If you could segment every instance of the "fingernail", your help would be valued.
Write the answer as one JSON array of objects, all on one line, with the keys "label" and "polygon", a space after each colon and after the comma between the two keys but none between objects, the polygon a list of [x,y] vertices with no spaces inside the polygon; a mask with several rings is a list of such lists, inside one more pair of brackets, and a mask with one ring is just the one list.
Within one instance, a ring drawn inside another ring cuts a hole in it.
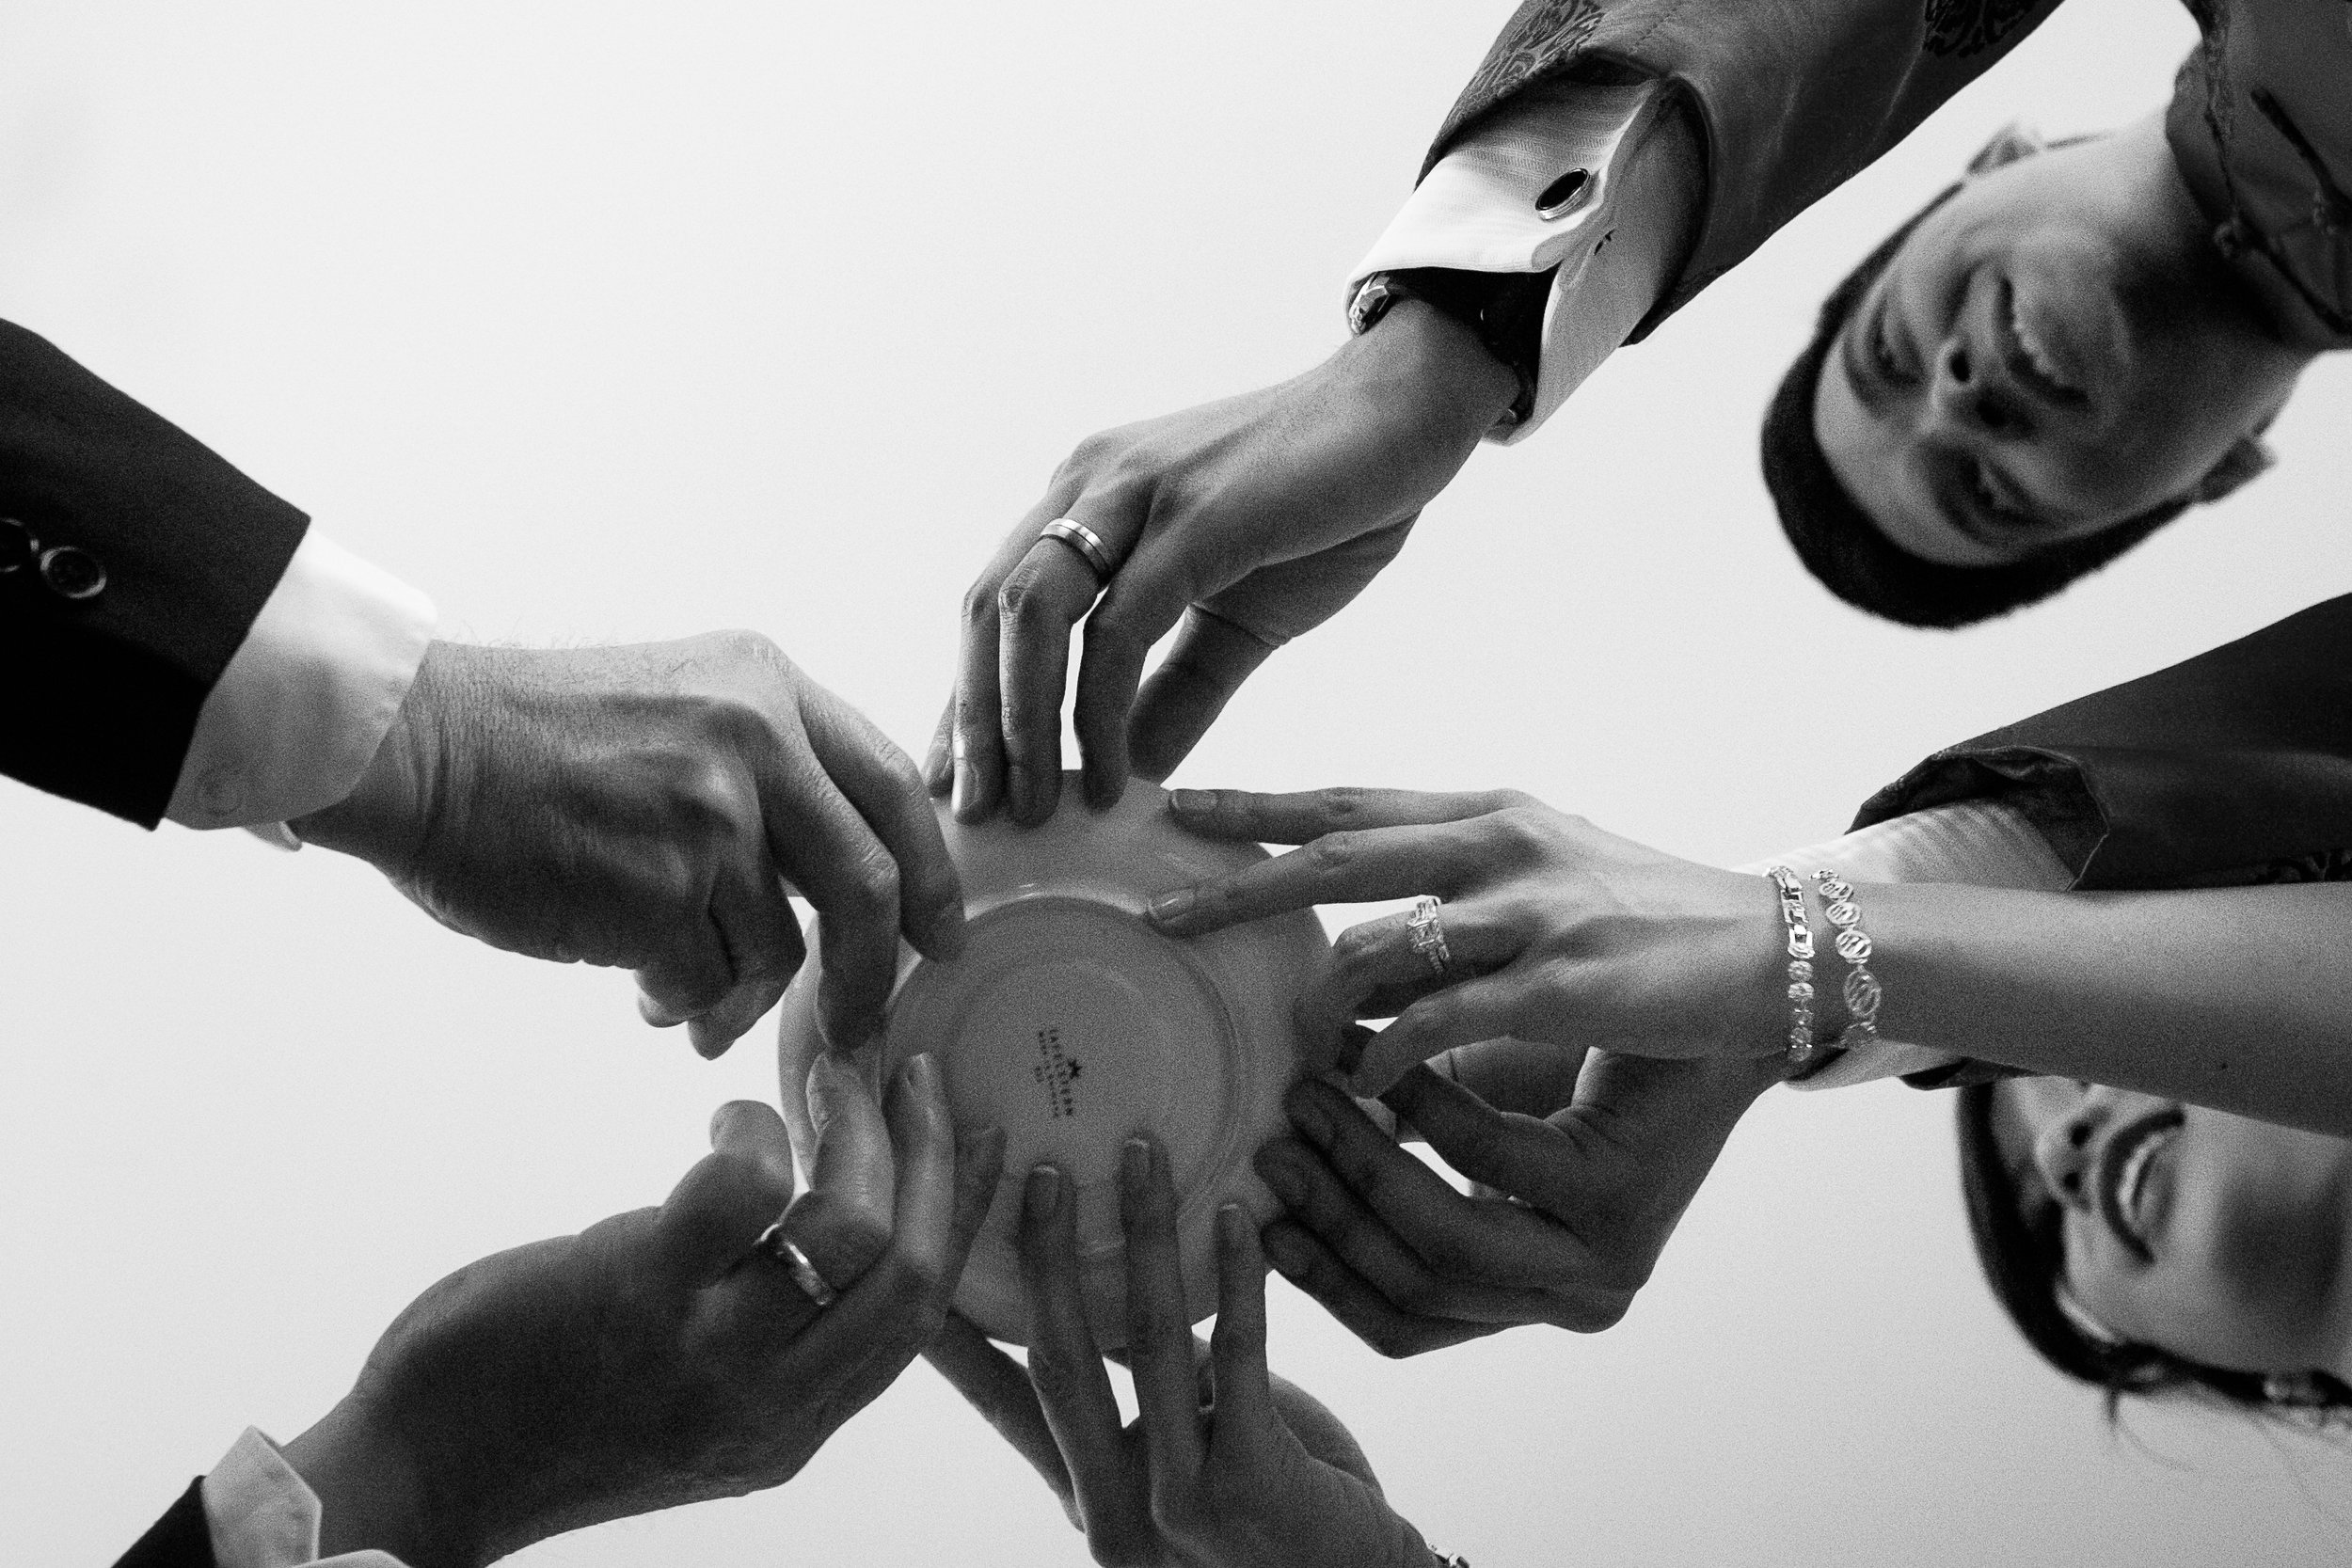
[{"label": "fingernail", "polygon": [[1148,916],[1156,924],[1167,926],[1180,925],[1192,913],[1199,900],[1196,889],[1186,888],[1172,891],[1156,896],[1148,905]]},{"label": "fingernail", "polygon": [[926,1096],[934,1093],[937,1087],[937,1071],[935,1059],[930,1053],[919,1053],[909,1059],[902,1070],[904,1080],[910,1089]]},{"label": "fingernail", "polygon": [[1170,810],[1179,815],[1200,815],[1210,811],[1215,803],[1215,792],[1190,789],[1177,789],[1169,793],[1168,803]]},{"label": "fingernail", "polygon": [[831,1051],[820,1051],[811,1067],[804,1092],[812,1120],[820,1133],[835,1113],[839,1097],[845,1092],[846,1068]]},{"label": "fingernail", "polygon": [[1287,1278],[1295,1278],[1304,1274],[1309,1264],[1310,1257],[1303,1242],[1284,1227],[1276,1225],[1262,1232],[1262,1243],[1273,1266]]},{"label": "fingernail", "polygon": [[1036,1221],[1050,1221],[1057,1216],[1061,1203],[1062,1180],[1060,1172],[1052,1164],[1040,1164],[1032,1168],[1026,1180],[1025,1194],[1025,1208],[1029,1218]]},{"label": "fingernail", "polygon": [[1140,1187],[1149,1180],[1152,1162],[1152,1150],[1151,1143],[1142,1137],[1134,1137],[1127,1140],[1122,1149],[1122,1180],[1132,1189]]},{"label": "fingernail", "polygon": [[959,756],[956,760],[956,782],[955,792],[947,797],[947,809],[959,816],[971,810],[974,802],[980,798],[980,770]]}]

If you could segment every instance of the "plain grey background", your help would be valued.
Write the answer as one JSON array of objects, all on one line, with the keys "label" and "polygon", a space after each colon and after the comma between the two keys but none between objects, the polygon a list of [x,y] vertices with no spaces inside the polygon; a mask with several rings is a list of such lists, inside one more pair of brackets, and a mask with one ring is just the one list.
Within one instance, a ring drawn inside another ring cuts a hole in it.
[{"label": "plain grey background", "polygon": [[[913,749],[927,739],[950,674],[958,594],[1072,444],[1091,430],[1292,374],[1339,341],[1342,280],[1409,187],[1423,144],[1510,6],[1394,0],[941,6],[24,2],[0,18],[0,314],[43,332],[439,600],[446,636],[553,641],[653,639],[733,624],[766,630]],[[380,1327],[435,1276],[481,1254],[658,1199],[698,1153],[711,1106],[774,1088],[765,1029],[715,1067],[636,1022],[625,977],[511,959],[440,931],[356,863],[168,829],[154,835],[0,784],[0,1551],[15,1562],[107,1561],[250,1421],[289,1437],[339,1396]],[[1726,864],[1838,830],[1861,798],[1932,747],[2200,650],[2345,588],[2352,374],[2323,365],[2275,432],[2284,467],[2049,607],[1957,638],[1872,625],[1814,589],[1778,541],[1756,473],[1754,424],[1820,292],[2008,119],[2088,130],[2159,104],[2192,28],[2165,0],[2075,0],[2006,66],[1593,382],[1529,447],[1480,453],[1360,603],[1258,676],[1177,783],[1521,787],[1638,838]],[[2137,1411],[2110,1431],[2094,1398],[2042,1370],[1995,1314],[1966,1251],[1944,1099],[1882,1086],[1765,1100],[1739,1134],[1627,1323],[1596,1338],[1530,1329],[1402,1365],[1379,1361],[1278,1282],[1276,1361],[1351,1420],[1401,1507],[1445,1547],[1498,1563],[2339,1562],[2352,1507],[2352,1455],[2220,1415]],[[781,1492],[584,1533],[537,1549],[547,1563],[1080,1562],[1084,1551],[1043,1489],[919,1366]]]}]

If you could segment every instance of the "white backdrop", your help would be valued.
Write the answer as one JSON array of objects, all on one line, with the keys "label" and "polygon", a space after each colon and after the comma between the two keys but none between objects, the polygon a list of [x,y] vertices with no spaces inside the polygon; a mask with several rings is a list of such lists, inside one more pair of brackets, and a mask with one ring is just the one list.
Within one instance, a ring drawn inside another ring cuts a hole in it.
[{"label": "white backdrop", "polygon": [[[1090,430],[1291,374],[1338,341],[1342,278],[1407,188],[1423,143],[1510,7],[1503,0],[855,6],[18,2],[0,20],[0,315],[32,326],[216,447],[348,545],[432,591],[453,636],[582,642],[756,626],[916,747],[946,692],[959,592],[1072,443]],[[12,1562],[106,1562],[250,1421],[290,1436],[338,1397],[380,1327],[430,1279],[483,1253],[659,1198],[699,1150],[711,1105],[773,1090],[764,1032],[714,1067],[636,1023],[625,978],[505,958],[442,932],[353,862],[168,829],[156,835],[0,784],[0,1555]],[[2006,67],[1595,381],[1532,446],[1479,455],[1359,605],[1261,673],[1178,782],[1523,786],[1644,840],[1725,863],[1836,830],[1863,796],[1932,747],[2194,652],[2347,587],[2352,374],[2323,366],[2276,431],[2284,468],[2052,606],[1959,638],[1872,625],[1815,590],[1777,540],[1756,472],[1754,421],[1821,291],[2009,117],[2089,129],[2158,103],[2191,29],[2163,0],[2075,0]],[[1277,1361],[1351,1419],[1398,1502],[1439,1544],[1497,1563],[2340,1562],[2352,1511],[2352,1455],[2222,1417],[2138,1412],[2111,1433],[2094,1397],[2041,1368],[1996,1314],[1967,1256],[1944,1099],[1888,1086],[1766,1100],[1735,1140],[1628,1322],[1590,1339],[1530,1329],[1402,1365],[1381,1362],[1277,1282]],[[1041,1487],[919,1367],[779,1493],[587,1532],[537,1549],[538,1563],[1079,1562],[1084,1551]]]}]

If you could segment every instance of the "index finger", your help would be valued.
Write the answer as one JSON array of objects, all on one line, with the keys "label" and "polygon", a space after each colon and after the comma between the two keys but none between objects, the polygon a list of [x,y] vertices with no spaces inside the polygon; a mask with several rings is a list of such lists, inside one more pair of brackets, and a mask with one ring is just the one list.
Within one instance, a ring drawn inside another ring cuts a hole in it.
[{"label": "index finger", "polygon": [[948,853],[935,810],[911,760],[859,710],[829,690],[814,689],[803,713],[816,757],[889,851],[897,870],[898,912],[902,933],[924,956],[945,961],[961,954],[964,905],[960,876]]},{"label": "index finger", "polygon": [[1152,1492],[1155,1504],[1183,1497],[1200,1472],[1204,1454],[1199,1386],[1176,1229],[1176,1202],[1167,1154],[1155,1139],[1130,1137],[1122,1155],[1120,1204],[1125,1233],[1127,1354],[1150,1461]]},{"label": "index finger", "polygon": [[1463,826],[1451,823],[1336,831],[1312,839],[1302,847],[1247,866],[1225,877],[1160,895],[1150,904],[1149,917],[1164,933],[1193,937],[1232,925],[1326,903],[1361,903],[1432,894],[1450,896],[1475,866],[1474,849]]},{"label": "index finger", "polygon": [[1444,793],[1343,786],[1283,794],[1226,790],[1180,790],[1172,792],[1168,807],[1187,830],[1205,836],[1262,843],[1303,844],[1326,834],[1351,830],[1433,825],[1484,816],[1523,801],[1526,798],[1511,791]]}]

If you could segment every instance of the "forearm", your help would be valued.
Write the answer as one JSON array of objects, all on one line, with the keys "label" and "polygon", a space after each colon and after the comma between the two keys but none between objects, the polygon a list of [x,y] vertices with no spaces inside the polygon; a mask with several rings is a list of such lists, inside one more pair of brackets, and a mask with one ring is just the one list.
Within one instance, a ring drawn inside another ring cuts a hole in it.
[{"label": "forearm", "polygon": [[2035,894],[1948,886],[1862,887],[1858,900],[1886,999],[1880,1027],[1901,1038],[2006,1066],[2164,1095],[2281,1124],[2352,1137],[2352,884],[2119,894]]},{"label": "forearm", "polygon": [[1703,200],[1705,177],[1697,133],[1659,83],[1611,86],[1559,81],[1532,88],[1457,144],[1429,173],[1352,275],[1351,300],[1376,276],[1417,277],[1423,268],[1459,276],[1485,275],[1502,284],[1513,275],[1545,275],[1548,297],[1524,324],[1514,327],[1504,359],[1534,367],[1532,398],[1523,419],[1500,420],[1487,431],[1497,439],[1517,441],[1544,421],[1647,317],[1675,277]]},{"label": "forearm", "polygon": [[1380,405],[1379,412],[1404,414],[1438,436],[1460,444],[1465,458],[1479,437],[1508,409],[1518,393],[1517,376],[1481,343],[1471,328],[1420,300],[1401,300],[1374,328],[1344,342],[1332,357],[1331,368],[1343,373],[1345,383]]}]

